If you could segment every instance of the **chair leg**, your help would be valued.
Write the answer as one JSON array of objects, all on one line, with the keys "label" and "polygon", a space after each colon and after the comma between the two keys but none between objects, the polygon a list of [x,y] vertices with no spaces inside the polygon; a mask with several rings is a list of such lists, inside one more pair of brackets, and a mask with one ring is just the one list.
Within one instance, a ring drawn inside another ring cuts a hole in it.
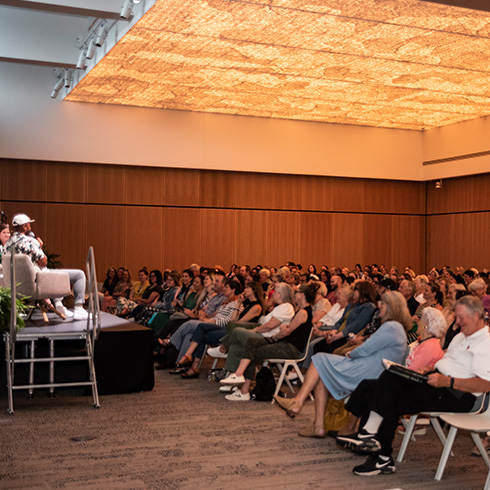
[{"label": "chair leg", "polygon": [[397,458],[397,462],[402,462],[405,455],[406,450],[411,439],[412,435],[418,416],[417,414],[411,416],[409,421],[405,429],[405,434],[403,438]]},{"label": "chair leg", "polygon": [[[56,314],[65,321],[66,317],[66,316],[55,308],[55,307],[44,300],[41,300],[40,305],[43,312],[43,317],[45,316],[43,311],[49,311]],[[45,319],[45,323],[46,322],[50,321]],[[44,318],[47,318],[47,314],[46,317]]]},{"label": "chair leg", "polygon": [[[32,385],[34,384],[34,374],[35,362],[30,362],[29,365],[29,384]],[[30,343],[30,357],[33,361],[35,357],[35,342],[33,339]],[[33,388],[29,388],[28,397],[33,399],[34,395],[34,390]]]},{"label": "chair leg", "polygon": [[[276,389],[274,395],[275,396],[279,393],[280,389],[285,378],[285,377],[287,370],[287,366],[286,362],[282,367],[278,362],[277,366],[280,372],[280,376],[278,381],[276,384]],[[273,397],[272,403],[274,402],[274,398]],[[285,380],[288,381],[290,380]]]},{"label": "chair leg", "polygon": [[14,368],[13,361],[11,357],[12,349],[11,339],[10,334],[6,334],[5,341],[5,349],[6,371],[7,377],[8,399],[8,412],[11,416],[14,413],[13,400]]},{"label": "chair leg", "polygon": [[448,459],[457,433],[458,428],[451,426],[445,443],[444,448],[435,477],[435,480],[440,480],[444,471]]},{"label": "chair leg", "polygon": [[471,435],[475,444],[483,458],[488,468],[490,469],[490,459],[485,448],[484,447],[481,438],[479,434],[471,431]]},{"label": "chair leg", "polygon": [[[303,374],[300,369],[296,362],[291,366],[295,369],[295,370],[302,385],[304,382],[304,378]],[[314,397],[311,391],[308,397],[312,400],[310,401],[314,401]]]}]

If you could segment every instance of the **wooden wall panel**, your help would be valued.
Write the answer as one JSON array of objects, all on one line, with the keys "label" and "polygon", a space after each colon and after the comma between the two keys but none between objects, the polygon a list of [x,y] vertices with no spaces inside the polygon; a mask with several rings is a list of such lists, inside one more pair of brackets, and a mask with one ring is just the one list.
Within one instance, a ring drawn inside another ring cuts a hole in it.
[{"label": "wooden wall panel", "polygon": [[383,264],[388,267],[392,261],[392,217],[388,215],[364,214],[362,221],[362,264],[370,264],[374,263]]},{"label": "wooden wall panel", "polygon": [[332,182],[335,180],[328,177],[308,176],[303,176],[301,179],[302,193],[301,210],[331,211],[332,207]]},{"label": "wooden wall panel", "polygon": [[413,214],[425,214],[425,184],[418,182],[408,182],[386,181],[371,179],[365,179],[363,182],[363,204],[362,211],[369,213],[390,213]]},{"label": "wooden wall panel", "polygon": [[87,217],[87,226],[86,230],[87,238],[87,247],[93,246],[94,250],[98,276],[99,280],[103,280],[109,267],[126,267],[126,244],[125,237],[127,232],[126,223],[126,215],[124,206],[96,205],[86,205]]},{"label": "wooden wall panel", "polygon": [[270,248],[271,235],[270,230],[270,217],[268,211],[260,211],[238,210],[235,212],[236,226],[236,249],[234,261],[238,264],[247,264],[253,267],[258,264],[264,265],[271,263]]},{"label": "wooden wall panel", "polygon": [[269,213],[270,215],[270,254],[272,265],[278,266],[283,265],[288,261],[297,262],[300,255],[300,243],[301,238],[300,235],[301,225],[299,212],[273,211]]},{"label": "wooden wall panel", "polygon": [[164,181],[165,173],[164,169],[152,167],[137,167],[127,166],[125,170],[126,172],[126,187],[125,191],[126,195],[125,203],[129,205],[133,204],[138,205],[162,205],[164,202]]},{"label": "wooden wall panel", "polygon": [[434,214],[472,211],[473,207],[474,177],[464,177],[455,179],[444,179],[442,188],[436,190],[434,182],[427,182],[427,212],[429,215]]},{"label": "wooden wall panel", "polygon": [[363,216],[360,214],[333,214],[332,219],[331,263],[327,264],[330,267],[334,266],[347,267],[351,270],[357,262],[362,261],[363,251],[362,220]]},{"label": "wooden wall panel", "polygon": [[331,187],[332,191],[332,211],[344,211],[360,212],[363,208],[363,179],[333,178]]},{"label": "wooden wall panel", "polygon": [[7,218],[7,222],[11,225],[13,217],[17,214],[22,213],[26,214],[35,221],[31,226],[34,233],[44,241],[45,240],[46,230],[45,205],[44,203],[28,202],[15,202],[3,201],[2,208]]},{"label": "wooden wall panel", "polygon": [[233,172],[217,171],[201,171],[200,176],[200,207],[232,208],[234,205],[234,187],[235,173]]},{"label": "wooden wall panel", "polygon": [[149,270],[162,267],[163,247],[163,226],[162,228],[163,215],[162,208],[156,207],[134,207],[128,206],[126,209],[126,220],[127,228],[125,250],[126,248],[126,257],[125,261],[126,267],[130,269],[133,279],[136,280],[137,272],[145,265]]},{"label": "wooden wall panel", "polygon": [[44,201],[46,193],[46,163],[42,162],[26,160],[6,160],[4,163],[4,189],[3,198],[7,200],[32,201]]},{"label": "wooden wall panel", "polygon": [[181,270],[193,263],[201,264],[201,210],[197,208],[164,208],[163,219],[164,223],[163,232],[163,268],[168,268]]},{"label": "wooden wall panel", "polygon": [[87,231],[87,226],[86,207],[81,204],[54,204],[48,203],[45,208],[46,212],[46,222],[45,247],[51,252],[60,255],[59,259],[62,263],[63,268],[71,269],[73,268],[85,270],[85,267],[88,250],[86,229]]},{"label": "wooden wall panel", "polygon": [[332,230],[332,222],[333,218],[331,213],[312,213],[302,212],[300,219],[300,258],[299,260],[305,270],[309,263],[315,264],[318,271],[323,264],[330,264],[332,259],[331,252],[331,244],[333,239]]},{"label": "wooden wall panel", "polygon": [[445,265],[452,265],[455,254],[454,248],[456,245],[455,239],[457,239],[458,234],[455,229],[456,223],[456,215],[442,215],[440,216],[429,216],[427,220],[427,268],[435,267],[439,268]]},{"label": "wooden wall panel", "polygon": [[392,216],[392,259],[390,264],[385,264],[388,266],[394,265],[398,268],[400,272],[407,266],[411,266],[414,271],[427,271],[431,269],[425,266],[425,216]]},{"label": "wooden wall panel", "polygon": [[87,170],[87,200],[89,203],[125,204],[126,196],[125,197],[126,183],[125,167],[118,165],[88,165]]},{"label": "wooden wall panel", "polygon": [[2,200],[5,199],[4,188],[6,188],[4,174],[4,167],[6,164],[6,160],[0,158],[0,206]]},{"label": "wooden wall panel", "polygon": [[[200,194],[200,171],[196,170],[176,169],[165,169],[164,192],[164,204],[170,206],[199,206]],[[212,188],[207,191],[212,193]]]},{"label": "wooden wall panel", "polygon": [[227,271],[230,264],[234,262],[236,242],[235,217],[235,211],[223,209],[201,209],[201,227],[200,231],[201,245],[201,265],[211,266],[218,265],[222,265]]},{"label": "wooden wall panel", "polygon": [[46,200],[53,202],[80,203],[86,202],[87,168],[87,164],[81,163],[51,162],[47,162],[46,167]]}]

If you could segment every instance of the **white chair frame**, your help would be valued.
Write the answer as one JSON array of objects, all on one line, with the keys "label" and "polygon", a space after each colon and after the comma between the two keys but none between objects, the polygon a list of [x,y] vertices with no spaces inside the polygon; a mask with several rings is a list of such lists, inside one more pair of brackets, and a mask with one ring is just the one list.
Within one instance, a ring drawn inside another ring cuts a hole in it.
[{"label": "white chair frame", "polygon": [[[488,468],[490,469],[490,459],[483,445],[479,434],[490,431],[490,403],[484,412],[476,413],[459,413],[445,414],[441,415],[441,419],[449,425],[450,427],[436,474],[435,480],[441,479],[451,451],[458,429],[466,430],[470,431],[471,436],[473,440]],[[485,482],[484,490],[490,490],[490,471]]]},{"label": "white chair frame", "polygon": [[[85,329],[79,330],[63,326],[55,326],[33,327],[17,331],[16,290],[15,267],[15,251],[12,251],[10,265],[12,298],[10,324],[10,330],[4,333],[8,396],[8,413],[13,415],[14,411],[13,400],[13,391],[18,390],[29,390],[30,396],[36,388],[48,388],[53,395],[54,388],[63,387],[90,386],[92,391],[93,404],[96,409],[100,407],[98,395],[94,362],[94,344],[98,336],[100,328],[100,313],[97,292],[97,286],[95,264],[93,248],[90,247],[87,259],[88,298],[89,312]],[[54,363],[64,361],[87,361],[89,366],[89,380],[60,383],[54,383]],[[85,355],[79,356],[54,357],[54,342],[58,340],[73,340],[80,339],[85,340]],[[49,383],[34,383],[34,365],[40,362],[49,362]],[[29,364],[29,383],[25,385],[16,385],[15,380],[15,368],[16,364]],[[48,339],[50,356],[46,358],[34,358],[35,342],[40,339]],[[25,342],[30,343],[31,353],[30,357],[15,359],[15,347],[17,342]]]},{"label": "white chair frame", "polygon": [[[311,339],[313,332],[313,328],[310,332],[306,345],[301,357],[297,359],[275,359],[273,358],[264,360],[264,365],[269,363],[275,365],[278,369],[280,373],[279,379],[276,384],[276,389],[274,395],[275,396],[278,394],[283,383],[285,381],[290,390],[295,393],[294,387],[289,380],[286,375],[289,368],[292,367],[297,374],[302,384],[304,381],[304,377],[297,363],[303,362],[306,358]],[[310,399],[314,400],[313,396],[310,392]],[[272,403],[274,403],[274,399],[273,397]]]}]

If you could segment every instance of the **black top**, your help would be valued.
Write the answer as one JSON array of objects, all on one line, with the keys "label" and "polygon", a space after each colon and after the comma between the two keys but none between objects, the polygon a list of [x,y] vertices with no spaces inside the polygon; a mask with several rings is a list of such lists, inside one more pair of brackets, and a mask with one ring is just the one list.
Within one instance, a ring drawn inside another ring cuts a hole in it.
[{"label": "black top", "polygon": [[312,322],[313,314],[311,305],[304,308],[307,313],[307,319],[304,323],[300,325],[289,335],[279,340],[279,342],[282,341],[287,342],[295,346],[299,350],[297,351],[303,352],[305,348],[307,342],[312,328],[313,327]]},{"label": "black top", "polygon": [[[257,299],[256,301],[247,301],[247,303],[242,311],[239,316],[239,320],[245,316],[252,307],[256,305],[260,305],[260,303]],[[254,323],[258,322],[258,320],[262,315],[262,310],[257,316],[252,318],[248,320],[249,322]]]},{"label": "black top", "polygon": [[450,343],[457,334],[460,333],[460,329],[459,325],[456,329],[452,328],[456,325],[454,320],[449,327],[446,333],[444,340],[444,344],[442,348],[443,350],[447,349]]},{"label": "black top", "polygon": [[108,292],[108,294],[112,296],[115,287],[118,281],[117,280],[117,279],[111,283],[109,278],[106,278],[102,286],[103,290]]}]

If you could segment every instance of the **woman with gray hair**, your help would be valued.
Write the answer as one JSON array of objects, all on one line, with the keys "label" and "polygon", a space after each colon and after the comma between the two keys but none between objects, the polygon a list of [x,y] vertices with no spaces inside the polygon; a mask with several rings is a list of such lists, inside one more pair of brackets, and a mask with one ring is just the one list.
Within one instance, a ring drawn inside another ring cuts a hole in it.
[{"label": "woman with gray hair", "polygon": [[441,346],[441,339],[445,336],[448,326],[442,312],[432,307],[428,307],[423,310],[421,319],[418,325],[418,329],[419,339],[410,345],[410,352],[405,362],[406,366],[415,371],[417,371],[422,368],[427,368],[432,369],[436,362],[443,357],[444,353]]}]

